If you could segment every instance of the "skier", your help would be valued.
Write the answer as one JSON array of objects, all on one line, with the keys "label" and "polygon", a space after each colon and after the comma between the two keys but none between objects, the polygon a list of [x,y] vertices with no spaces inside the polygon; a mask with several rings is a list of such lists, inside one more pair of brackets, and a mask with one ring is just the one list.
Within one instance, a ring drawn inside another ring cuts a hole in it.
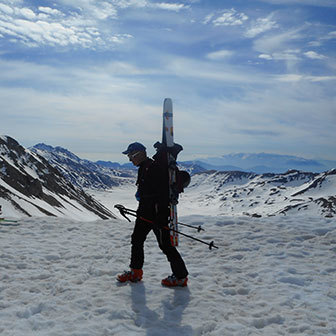
[{"label": "skier", "polygon": [[137,190],[136,197],[139,202],[137,213],[137,217],[131,238],[131,254],[130,271],[125,271],[124,273],[117,276],[117,280],[121,282],[129,281],[134,282],[140,281],[143,275],[144,253],[144,243],[149,232],[153,230],[160,248],[167,258],[170,263],[173,274],[162,280],[161,285],[168,287],[183,287],[187,286],[188,278],[188,272],[181,256],[175,247],[171,245],[169,228],[167,229],[169,209],[168,208],[168,174],[167,169],[158,162],[147,157],[145,146],[138,142],[130,144],[124,153],[135,166],[139,167],[137,179]]}]

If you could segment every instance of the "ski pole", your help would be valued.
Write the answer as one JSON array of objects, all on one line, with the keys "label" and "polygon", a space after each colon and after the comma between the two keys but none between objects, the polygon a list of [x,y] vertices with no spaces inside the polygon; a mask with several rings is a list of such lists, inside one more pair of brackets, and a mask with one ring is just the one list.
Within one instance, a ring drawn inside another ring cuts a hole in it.
[{"label": "ski pole", "polygon": [[199,232],[201,231],[205,231],[201,226],[200,224],[198,227],[197,227],[187,224],[186,224],[179,222],[178,223],[178,224],[183,226],[188,227],[195,229]]},{"label": "ski pole", "polygon": [[[177,233],[194,240],[209,246],[210,251],[213,248],[217,248],[218,250],[218,247],[214,245],[214,241],[212,241],[209,243],[194,237],[183,233],[179,231],[172,229],[168,227],[163,227],[166,229]],[[141,219],[143,219],[142,217]]]},{"label": "ski pole", "polygon": [[[125,214],[130,214],[128,215],[136,216],[136,211],[131,209],[129,209],[120,204],[115,205],[115,207],[120,211],[121,215],[127,219],[129,221],[130,221],[129,218],[126,217]],[[177,224],[187,227],[195,229],[199,232],[204,231],[206,231],[200,226],[202,225],[196,226],[198,227],[191,225],[179,222]]]},{"label": "ski pole", "polygon": [[[125,208],[123,205],[118,204],[114,206],[120,211],[121,215],[125,217],[129,222],[131,220],[124,214],[129,214],[151,224],[154,224],[154,222],[148,219],[142,217],[138,217],[135,210]],[[163,227],[163,228],[177,233],[194,240],[209,246],[210,251],[213,248],[217,248],[218,250],[218,247],[214,245],[214,241],[212,241],[209,243],[189,235],[185,234],[181,232],[170,228],[166,226]]]}]

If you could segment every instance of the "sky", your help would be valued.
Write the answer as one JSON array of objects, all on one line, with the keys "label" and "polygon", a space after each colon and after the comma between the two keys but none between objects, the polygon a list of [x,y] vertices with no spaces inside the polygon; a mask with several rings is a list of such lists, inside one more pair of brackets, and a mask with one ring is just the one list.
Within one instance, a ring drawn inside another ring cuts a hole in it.
[{"label": "sky", "polygon": [[150,155],[154,154],[153,144],[161,138],[163,99],[169,97],[173,99],[175,141],[184,147],[180,160],[222,155],[236,152],[253,153],[260,152],[295,155],[307,158],[336,159],[336,0],[172,0],[73,0],[45,1],[0,0],[0,134],[11,136],[26,147],[41,143],[65,147],[82,158],[94,160],[128,161],[121,153],[130,142],[139,141],[146,146]]}]

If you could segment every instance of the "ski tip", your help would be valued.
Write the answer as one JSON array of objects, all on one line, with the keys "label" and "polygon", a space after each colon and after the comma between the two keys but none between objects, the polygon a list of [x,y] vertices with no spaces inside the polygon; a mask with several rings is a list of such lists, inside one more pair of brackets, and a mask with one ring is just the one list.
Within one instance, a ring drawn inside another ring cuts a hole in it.
[{"label": "ski tip", "polygon": [[172,106],[172,99],[170,98],[165,98],[164,101],[164,106]]}]

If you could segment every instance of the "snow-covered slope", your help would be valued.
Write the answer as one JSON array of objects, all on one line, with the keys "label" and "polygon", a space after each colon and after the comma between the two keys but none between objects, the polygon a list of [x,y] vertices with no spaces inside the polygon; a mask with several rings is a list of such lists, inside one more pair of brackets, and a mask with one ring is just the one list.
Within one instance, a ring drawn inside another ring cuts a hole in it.
[{"label": "snow-covered slope", "polygon": [[336,169],[319,174],[309,173],[297,171],[289,171],[284,174],[265,174],[259,175],[251,173],[237,172],[211,172],[199,174],[192,177],[192,183],[185,191],[181,198],[185,203],[189,204],[191,215],[195,210],[195,204],[198,204],[198,208],[204,213],[212,214],[237,215],[246,215],[258,217],[263,216],[272,216],[281,214],[298,213],[306,212],[312,215],[321,215],[327,217],[332,217],[336,215]]},{"label": "snow-covered slope", "polygon": [[53,167],[42,157],[21,146],[17,141],[10,137],[6,136],[0,136],[0,204],[2,207],[4,216],[20,217],[31,216],[57,216],[85,220],[94,220],[98,218],[106,219],[115,217],[112,212],[82,190],[73,186],[70,182],[66,180],[58,170]]},{"label": "snow-covered slope", "polygon": [[[334,219],[303,216],[261,218],[250,218],[235,216],[192,216],[180,218],[187,223],[201,225],[206,231],[199,234],[187,228],[185,232],[201,239],[214,240],[219,249],[209,250],[206,246],[181,236],[179,250],[183,256],[189,271],[189,283],[187,288],[168,289],[161,286],[160,280],[170,274],[169,264],[157,245],[154,236],[151,232],[145,244],[145,261],[143,282],[119,285],[115,279],[117,274],[128,268],[130,251],[130,237],[134,223],[128,223],[125,219],[89,222],[77,222],[60,218],[25,219],[17,226],[10,227],[0,226],[1,245],[0,258],[0,336],[55,336],[64,335],[113,336],[233,336],[336,335],[336,287],[335,274],[336,232]],[[183,213],[183,202],[179,208]]]},{"label": "snow-covered slope", "polygon": [[86,188],[100,190],[113,188],[125,184],[130,183],[130,179],[133,180],[136,171],[129,169],[119,169],[111,168],[106,165],[98,164],[91,161],[80,158],[68,150],[58,146],[54,147],[40,143],[30,148],[30,150],[44,157],[52,166],[56,168],[73,184],[81,188]]}]

